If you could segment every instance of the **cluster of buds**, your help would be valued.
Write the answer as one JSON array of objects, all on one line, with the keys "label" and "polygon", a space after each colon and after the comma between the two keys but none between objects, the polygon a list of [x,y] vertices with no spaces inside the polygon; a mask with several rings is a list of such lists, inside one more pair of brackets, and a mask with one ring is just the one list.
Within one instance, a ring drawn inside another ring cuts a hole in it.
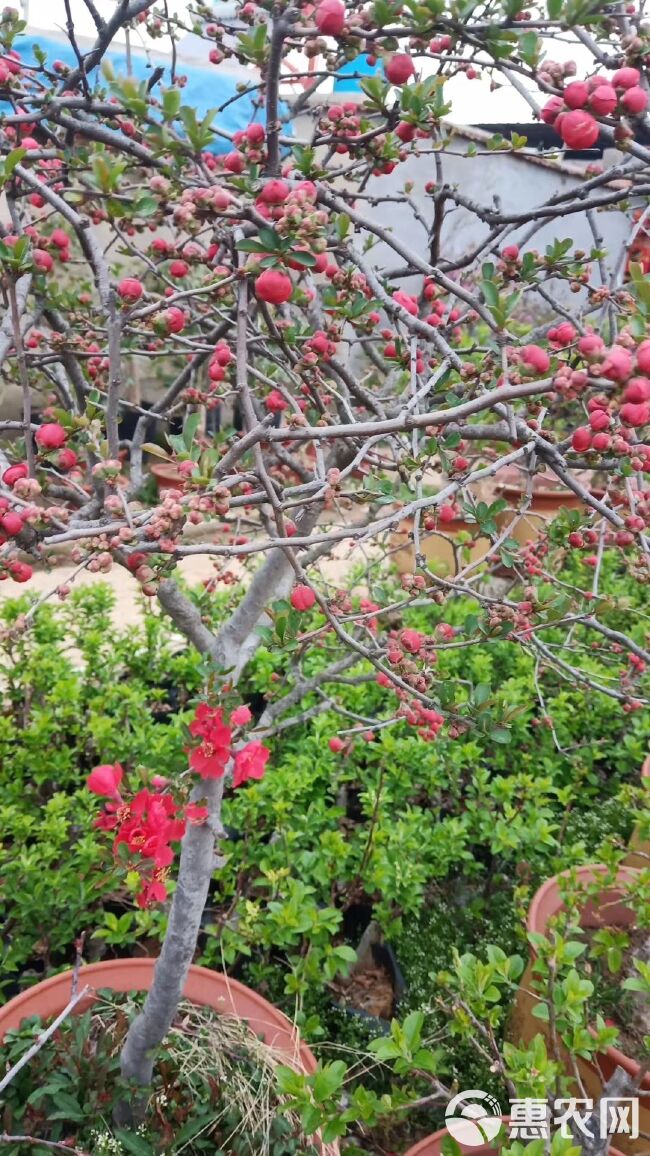
[{"label": "cluster of buds", "polygon": [[[644,112],[648,103],[647,93],[640,83],[641,77],[637,68],[623,67],[610,76],[595,75],[583,81],[573,81],[562,89],[562,96],[552,96],[543,108],[541,114],[543,120],[554,127],[567,147],[576,150],[590,149],[597,142],[601,130],[596,117],[638,116]],[[631,130],[619,124],[617,128],[617,140],[632,135]]]}]

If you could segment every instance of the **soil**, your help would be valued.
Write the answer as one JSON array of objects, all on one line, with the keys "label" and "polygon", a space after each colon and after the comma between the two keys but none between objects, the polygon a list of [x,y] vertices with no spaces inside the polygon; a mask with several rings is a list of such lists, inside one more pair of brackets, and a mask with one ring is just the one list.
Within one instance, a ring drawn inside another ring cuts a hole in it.
[{"label": "soil", "polygon": [[382,1019],[392,1019],[395,996],[392,977],[388,970],[373,963],[356,970],[348,976],[338,979],[330,985],[336,1001],[350,1010],[363,1012],[368,1015]]}]

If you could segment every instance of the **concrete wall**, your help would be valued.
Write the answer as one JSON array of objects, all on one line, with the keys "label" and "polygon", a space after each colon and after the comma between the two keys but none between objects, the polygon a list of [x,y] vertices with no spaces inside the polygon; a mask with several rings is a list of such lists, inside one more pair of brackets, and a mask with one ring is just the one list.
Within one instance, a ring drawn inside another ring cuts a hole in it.
[{"label": "concrete wall", "polygon": [[[543,204],[555,194],[578,190],[582,183],[582,177],[567,166],[553,168],[552,163],[503,153],[475,156],[466,156],[468,141],[457,136],[453,148],[460,155],[442,154],[443,183],[456,187],[463,196],[488,209],[498,208],[505,213],[524,211]],[[430,224],[433,216],[432,199],[425,192],[425,184],[436,177],[432,158],[411,157],[397,168],[390,177],[374,178],[368,183],[367,192],[385,195],[392,188],[397,192],[407,181],[413,184],[412,198],[423,218]],[[442,256],[448,259],[458,259],[488,238],[490,230],[474,213],[464,208],[456,208],[446,215],[442,233]],[[543,251],[553,240],[572,237],[576,248],[588,251],[594,247],[594,239],[585,213],[576,213],[568,217],[543,223],[525,247]],[[421,254],[426,241],[423,227],[405,209],[396,214],[397,206],[386,203],[367,209],[372,221],[395,231],[404,242]],[[613,264],[630,233],[630,219],[617,209],[597,214],[596,222]],[[395,257],[386,245],[373,250],[374,259],[380,267],[396,267]],[[518,242],[531,228],[528,224],[508,234],[507,243]],[[558,293],[562,300],[576,300],[564,284]],[[600,283],[598,269],[594,267],[594,281]]]},{"label": "concrete wall", "polygon": [[[498,208],[505,213],[522,211],[545,204],[554,194],[580,190],[584,178],[585,162],[570,163],[534,155],[486,151],[487,134],[475,129],[456,129],[451,144],[439,155],[443,184],[456,188],[464,197],[488,210]],[[427,225],[431,224],[434,212],[432,198],[424,190],[428,182],[437,180],[435,157],[429,155],[411,156],[389,175],[370,179],[364,191],[369,196],[376,194],[383,202],[358,201],[355,207],[375,223],[393,232],[402,242],[422,256],[428,254],[426,231],[407,207],[385,201],[385,197],[401,193],[407,181],[412,185],[411,198]],[[488,239],[490,230],[472,210],[452,207],[445,217],[442,233],[442,257],[457,260]],[[538,230],[523,247],[543,251],[555,239],[573,238],[575,248],[591,251],[595,241],[585,213],[577,213],[558,220],[540,221]],[[630,232],[630,215],[614,209],[597,213],[596,222],[608,254],[605,265],[613,268]],[[389,270],[399,268],[400,260],[387,244],[379,243],[372,250],[372,261],[377,268]],[[573,295],[565,284],[548,282],[547,287],[564,305],[578,308],[581,298]],[[295,123],[296,137],[309,138],[313,130],[317,104]],[[519,243],[532,227],[528,224],[512,231],[503,243]],[[620,153],[606,153],[602,163],[609,165],[620,159]],[[344,93],[337,98],[341,101],[358,100],[356,94]],[[600,284],[599,268],[593,267],[593,283]],[[404,287],[416,289],[418,282],[414,279]],[[467,155],[470,145],[478,151],[479,155]],[[540,308],[549,309],[538,299]]]}]

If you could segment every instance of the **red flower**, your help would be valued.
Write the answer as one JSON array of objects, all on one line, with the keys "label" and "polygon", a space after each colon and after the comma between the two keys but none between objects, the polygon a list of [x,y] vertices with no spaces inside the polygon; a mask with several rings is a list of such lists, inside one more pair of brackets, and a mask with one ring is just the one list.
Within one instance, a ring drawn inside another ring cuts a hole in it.
[{"label": "red flower", "polygon": [[144,909],[151,906],[156,903],[163,902],[167,897],[167,889],[166,885],[167,871],[163,869],[154,872],[150,878],[142,878],[141,882],[142,886],[140,891],[136,896],[136,901],[139,907]]},{"label": "red flower", "polygon": [[87,788],[95,793],[113,798],[119,798],[119,786],[123,777],[123,768],[117,763],[112,765],[107,764],[98,766],[93,769],[87,779]]},{"label": "red flower", "polygon": [[233,776],[233,786],[236,788],[250,779],[261,780],[264,775],[267,762],[270,756],[270,750],[257,741],[252,741],[235,754],[235,762]]},{"label": "red flower", "polygon": [[185,830],[185,820],[177,818],[177,807],[171,795],[154,794],[143,788],[126,808],[126,813],[119,815],[120,827],[114,843],[115,851],[120,844],[126,844],[130,852],[151,860],[157,868],[168,867],[174,861],[170,843],[181,839]]},{"label": "red flower", "polygon": [[198,707],[189,729],[191,734],[202,739],[201,744],[189,753],[189,766],[204,779],[222,778],[231,754],[232,729],[223,722],[223,711],[219,708],[213,708],[202,702]]}]

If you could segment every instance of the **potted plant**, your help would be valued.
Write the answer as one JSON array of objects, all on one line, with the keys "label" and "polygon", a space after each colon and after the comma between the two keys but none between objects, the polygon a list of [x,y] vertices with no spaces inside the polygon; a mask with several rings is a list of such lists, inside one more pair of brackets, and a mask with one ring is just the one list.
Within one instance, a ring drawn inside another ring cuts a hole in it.
[{"label": "potted plant", "polygon": [[149,467],[149,472],[154,479],[158,492],[162,495],[168,491],[181,489],[185,480],[183,475],[173,463],[161,462],[154,462]]},{"label": "potted plant", "polygon": [[[433,571],[444,577],[453,577],[468,563],[481,561],[489,549],[490,539],[481,533],[477,523],[465,519],[450,507],[449,512],[445,509],[443,518],[425,518],[420,526],[419,534],[420,552]],[[414,520],[408,519],[401,523],[392,536],[389,557],[400,574],[413,573],[415,563]]]},{"label": "potted plant", "polygon": [[[423,1139],[409,1149],[405,1156],[462,1156],[470,1156],[475,1153],[479,1156],[497,1156],[497,1154],[512,1151],[512,1142],[507,1133],[507,1128],[510,1122],[509,1117],[503,1117],[503,1131],[493,1139],[484,1143],[477,1143],[473,1136],[470,1141],[465,1143],[461,1140],[455,1140],[451,1135],[448,1128],[444,1128]],[[613,1156],[621,1156],[620,1152],[613,1146],[609,1146],[609,1153]],[[557,1152],[562,1146],[556,1142],[551,1150]],[[570,1144],[574,1144],[573,1139]]]},{"label": "potted plant", "polygon": [[[639,1105],[640,1131],[648,1129],[648,1110],[643,1093],[650,1088],[650,1081],[645,1070],[644,1034],[650,1036],[650,1007],[647,966],[647,947],[649,919],[647,888],[643,874],[629,866],[594,865],[574,868],[545,882],[535,895],[529,909],[527,924],[532,956],[521,982],[509,1028],[510,1039],[530,1043],[542,1031],[546,1034],[551,1054],[592,1096],[600,1096],[608,1083],[617,1078],[632,1093],[640,1086]],[[625,1151],[641,1152],[643,1140],[623,1142]]]},{"label": "potted plant", "polygon": [[460,1137],[462,1133],[458,1130],[453,1138],[448,1128],[446,1127],[421,1140],[408,1150],[405,1156],[446,1156],[451,1151],[452,1147],[449,1140],[453,1139],[458,1150],[464,1156],[468,1153],[475,1152],[482,1156],[494,1156],[500,1149],[502,1145],[508,1146],[505,1137],[505,1129],[509,1121],[509,1117],[502,1117],[503,1128],[493,1139],[491,1133],[484,1143],[476,1143],[482,1130],[480,1116],[475,1125],[468,1119],[467,1124],[468,1134],[472,1128],[477,1134],[470,1134],[468,1140],[464,1142]]},{"label": "potted plant", "polygon": [[[499,514],[497,519],[500,531],[511,525],[509,536],[521,545],[536,540],[563,509],[585,511],[585,500],[561,482],[558,477],[548,470],[535,474],[532,479],[530,497],[527,496],[527,480],[522,472],[513,468],[499,476],[494,487],[495,493],[507,503],[508,509]],[[580,480],[597,499],[602,499],[604,495],[602,489],[592,488],[591,478],[582,474]]]},{"label": "potted plant", "polygon": [[[103,1014],[99,1040],[110,1037],[116,1023],[122,1023],[121,1036],[105,1059],[112,1064],[113,1083],[107,1078],[103,1091],[129,1144],[127,1125],[144,1135],[152,1125],[138,1089],[152,1088],[157,1053],[172,1028],[183,1039],[182,1021],[192,1012],[184,1012],[178,1025],[178,1011],[181,1000],[214,1013],[211,1040],[220,1040],[219,1017],[238,1020],[244,1026],[231,1046],[237,1049],[242,1063],[228,1072],[234,1080],[244,1067],[271,1069],[279,1060],[304,1072],[316,1072],[316,1060],[284,1015],[253,991],[227,976],[191,964],[206,899],[197,870],[203,854],[213,855],[214,833],[210,831],[206,799],[223,790],[224,770],[231,764],[234,786],[263,776],[270,751],[257,741],[243,742],[243,730],[253,719],[248,706],[235,706],[226,717],[223,709],[199,703],[190,726],[189,768],[200,778],[188,802],[188,793],[171,789],[170,781],[153,775],[152,782],[134,794],[127,791],[120,764],[97,766],[88,777],[88,789],[107,800],[98,824],[113,834],[115,853],[138,879],[138,902],[143,908],[166,898],[169,869],[174,857],[172,847],[182,839],[183,852],[160,958],[115,960],[82,966],[54,976],[20,993],[0,1009],[0,1034],[9,1071],[0,1082],[5,1089],[22,1070],[24,1059],[11,1063],[20,1045],[15,1034],[36,1016],[39,1022],[37,1038],[26,1055],[40,1053],[47,1042],[51,1054],[44,1072],[36,1065],[33,1076],[51,1084],[67,1016],[91,1011],[93,1019]],[[107,989],[115,995],[147,994],[141,1008],[127,1016],[120,1005],[104,1009],[99,994]],[[182,1065],[174,1084],[180,1088],[177,1127],[186,1126],[197,1085],[183,1087]],[[277,1121],[236,1119],[232,1134],[244,1127],[245,1143],[253,1144],[265,1127],[278,1128]],[[230,1131],[217,1132],[225,1106],[215,1102],[212,1123],[202,1123],[227,1143]],[[60,1121],[49,1134],[47,1118],[42,1120],[39,1139],[58,1141]],[[73,1038],[69,1059],[74,1065],[81,1059],[83,1039]],[[22,1119],[23,1101],[11,1102],[13,1087],[8,1094],[11,1115]],[[63,1107],[56,1120],[77,1121],[73,1109]],[[293,1151],[294,1127],[286,1125],[286,1152]],[[333,1153],[337,1150],[315,1140],[319,1150]],[[91,1119],[87,1104],[78,1104],[78,1110]],[[281,1152],[283,1133],[275,1139]],[[54,1027],[58,1028],[54,1042],[49,1040]],[[82,1132],[81,1145],[89,1138]],[[120,1080],[130,1087],[128,1095]]]}]

